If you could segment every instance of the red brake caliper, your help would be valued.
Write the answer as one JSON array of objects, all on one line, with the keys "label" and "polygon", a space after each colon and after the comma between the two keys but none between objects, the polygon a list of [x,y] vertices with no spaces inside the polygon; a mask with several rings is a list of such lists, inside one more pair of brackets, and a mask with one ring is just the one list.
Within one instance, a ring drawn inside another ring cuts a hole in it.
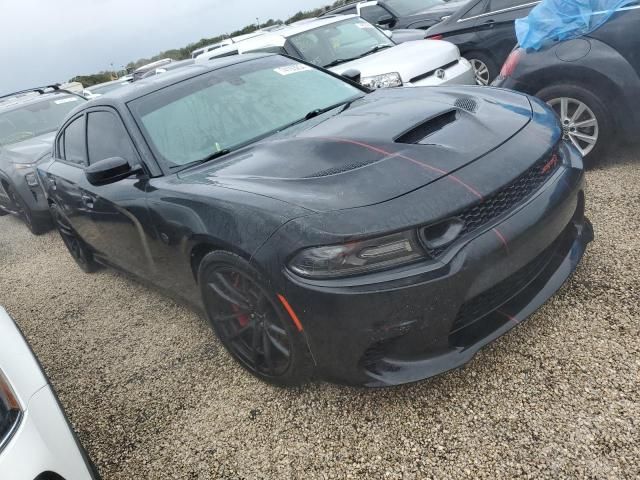
[{"label": "red brake caliper", "polygon": [[[237,305],[233,304],[232,305],[233,312],[237,314],[237,318],[239,323],[241,327],[245,327],[249,322],[249,317],[245,314],[240,314],[241,310],[239,309]],[[234,282],[234,286],[239,287],[239,275],[236,275],[235,281]]]}]

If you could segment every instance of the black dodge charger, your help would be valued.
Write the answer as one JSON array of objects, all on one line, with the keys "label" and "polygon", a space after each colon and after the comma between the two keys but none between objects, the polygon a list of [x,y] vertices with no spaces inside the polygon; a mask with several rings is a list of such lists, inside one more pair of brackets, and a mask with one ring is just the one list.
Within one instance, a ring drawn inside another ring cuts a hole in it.
[{"label": "black dodge charger", "polygon": [[282,56],[254,55],[223,59],[171,72],[101,96],[71,113],[56,137],[53,159],[38,168],[58,230],[77,263],[87,272],[105,264],[131,273],[202,308],[221,341],[238,362],[261,379],[284,385],[300,384],[313,376],[341,383],[380,386],[416,381],[464,364],[484,345],[511,329],[542,305],[576,268],[593,233],[584,215],[583,168],[579,152],[562,140],[557,118],[543,103],[520,93],[479,87],[385,89],[372,92],[324,70]]}]

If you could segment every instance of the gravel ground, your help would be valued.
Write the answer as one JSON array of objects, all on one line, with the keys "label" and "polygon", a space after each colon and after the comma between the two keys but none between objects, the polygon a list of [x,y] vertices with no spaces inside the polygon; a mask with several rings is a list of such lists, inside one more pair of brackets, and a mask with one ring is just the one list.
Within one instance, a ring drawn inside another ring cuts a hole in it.
[{"label": "gravel ground", "polygon": [[640,286],[640,167],[637,153],[628,148],[611,156],[611,160],[588,173],[588,214],[595,226],[597,237],[575,277],[530,320],[484,350],[465,368],[416,385],[373,391],[318,384],[287,391],[258,382],[234,364],[199,316],[159,294],[110,270],[86,276],[74,264],[56,233],[34,238],[15,218],[0,217],[0,299],[22,328],[42,362],[76,430],[104,478],[494,478],[638,478],[640,474],[640,360],[639,351]]}]

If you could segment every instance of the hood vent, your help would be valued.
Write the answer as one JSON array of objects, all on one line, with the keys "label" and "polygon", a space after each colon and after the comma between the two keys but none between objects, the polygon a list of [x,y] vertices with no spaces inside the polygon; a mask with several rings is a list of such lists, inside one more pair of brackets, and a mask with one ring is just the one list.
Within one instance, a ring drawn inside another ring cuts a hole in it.
[{"label": "hood vent", "polygon": [[413,144],[419,143],[424,139],[448,125],[455,122],[457,114],[456,110],[451,110],[431,118],[399,136],[399,137],[394,140],[398,143]]},{"label": "hood vent", "polygon": [[375,159],[368,161],[355,162],[348,164],[339,166],[313,173],[302,178],[315,178],[328,176],[335,175],[360,168],[379,161],[379,159]]},{"label": "hood vent", "polygon": [[455,101],[454,106],[463,110],[473,113],[475,113],[478,107],[477,101],[473,98],[469,97],[460,97]]}]

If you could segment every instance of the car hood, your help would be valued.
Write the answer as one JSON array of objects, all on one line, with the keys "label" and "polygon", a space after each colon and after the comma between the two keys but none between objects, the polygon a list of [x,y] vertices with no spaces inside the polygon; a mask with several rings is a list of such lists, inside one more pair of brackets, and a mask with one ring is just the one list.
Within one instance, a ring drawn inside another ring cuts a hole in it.
[{"label": "car hood", "polygon": [[355,69],[361,72],[362,77],[370,76],[393,72],[399,73],[404,83],[408,82],[415,77],[439,68],[460,58],[458,47],[451,43],[439,40],[420,40],[405,42],[391,48],[385,49],[357,60],[344,63],[330,69],[340,75],[350,69]]},{"label": "car hood", "polygon": [[14,144],[3,146],[2,148],[11,159],[12,163],[23,163],[27,164],[35,162],[48,152],[51,151],[56,132],[51,132],[46,134],[28,139]]},{"label": "car hood", "polygon": [[384,89],[376,91],[355,102],[350,108],[339,114],[333,112],[306,122],[294,132],[289,130],[234,152],[213,163],[179,173],[177,181],[181,183],[204,183],[268,196],[314,211],[330,211],[376,204],[398,197],[436,181],[475,161],[505,142],[528,124],[532,116],[531,105],[525,95],[512,92],[474,87],[428,87],[407,89]]}]

